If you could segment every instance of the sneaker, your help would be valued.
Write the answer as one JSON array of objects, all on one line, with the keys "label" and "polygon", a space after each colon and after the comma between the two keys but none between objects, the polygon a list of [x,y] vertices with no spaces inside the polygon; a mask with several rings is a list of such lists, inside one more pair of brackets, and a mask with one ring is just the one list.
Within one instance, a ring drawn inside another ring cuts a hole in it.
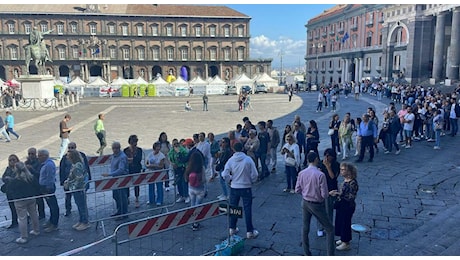
[{"label": "sneaker", "polygon": [[351,248],[350,243],[347,243],[343,242],[338,246],[337,245],[336,250],[342,251],[346,250],[350,250]]},{"label": "sneaker", "polygon": [[58,227],[52,224],[51,224],[46,228],[43,230],[47,233],[48,233],[58,230]]},{"label": "sneaker", "polygon": [[337,152],[337,155],[341,155],[341,152]]},{"label": "sneaker", "polygon": [[80,225],[83,223],[79,222],[75,223],[77,224],[72,225],[72,228],[75,229]]},{"label": "sneaker", "polygon": [[412,146],[409,145],[405,146],[405,149],[410,149],[411,147]]},{"label": "sneaker", "polygon": [[319,237],[323,237],[324,235],[324,231],[322,230],[318,230],[317,233],[318,238]]},{"label": "sneaker", "polygon": [[46,222],[41,226],[44,228],[46,228],[50,226],[52,224],[48,221]]},{"label": "sneaker", "polygon": [[185,202],[184,200],[185,203],[190,203],[190,197],[185,198]]},{"label": "sneaker", "polygon": [[388,150],[383,153],[385,154],[390,154],[390,150],[389,152]]},{"label": "sneaker", "polygon": [[161,203],[157,202],[156,205],[157,206],[161,206]]},{"label": "sneaker", "polygon": [[176,203],[179,203],[185,201],[185,198],[181,197],[179,197],[176,201]]},{"label": "sneaker", "polygon": [[169,192],[170,190],[169,186],[168,188],[167,186],[165,189],[166,192]]},{"label": "sneaker", "polygon": [[283,192],[286,192],[288,193],[292,190],[290,189],[283,189]]},{"label": "sneaker", "polygon": [[435,142],[435,140],[431,138],[426,141],[428,142]]},{"label": "sneaker", "polygon": [[20,134],[17,138],[17,140],[21,139],[22,136]]},{"label": "sneaker", "polygon": [[37,236],[41,233],[38,231],[32,230],[28,233],[32,235],[33,235]]},{"label": "sneaker", "polygon": [[81,231],[88,229],[90,226],[90,224],[88,223],[81,223],[80,225],[76,227],[76,230]]},{"label": "sneaker", "polygon": [[401,151],[399,150],[398,150],[394,153],[397,155],[399,155]]},{"label": "sneaker", "polygon": [[335,243],[337,247],[338,246],[343,243],[341,240],[337,240]]},{"label": "sneaker", "polygon": [[217,198],[220,200],[227,200],[228,199],[227,196],[226,196],[222,194],[223,195],[219,195]]},{"label": "sneaker", "polygon": [[230,236],[232,236],[238,233],[239,231],[238,227],[237,227],[234,229],[230,228],[229,231]]},{"label": "sneaker", "polygon": [[253,232],[247,232],[247,239],[255,239],[259,234],[259,232],[258,231],[254,229]]},{"label": "sneaker", "polygon": [[295,194],[295,190],[293,189],[291,189],[290,192],[291,194]]},{"label": "sneaker", "polygon": [[436,150],[439,150],[441,148],[438,146],[434,146],[435,151]]},{"label": "sneaker", "polygon": [[27,239],[25,238],[19,237],[21,238],[17,238],[15,241],[16,243],[23,244],[27,243]]}]

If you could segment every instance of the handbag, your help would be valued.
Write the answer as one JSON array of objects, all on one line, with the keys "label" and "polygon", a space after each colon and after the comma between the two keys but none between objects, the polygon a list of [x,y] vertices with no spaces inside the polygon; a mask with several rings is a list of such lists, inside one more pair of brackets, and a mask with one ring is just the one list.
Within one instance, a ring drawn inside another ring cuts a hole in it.
[{"label": "handbag", "polygon": [[328,135],[331,136],[333,135],[335,131],[333,130],[335,129],[329,129],[328,131]]},{"label": "handbag", "polygon": [[285,162],[286,166],[290,166],[292,167],[296,166],[296,160],[292,157],[288,157],[290,156],[286,157]]},{"label": "handbag", "polygon": [[435,123],[435,130],[442,130],[443,128],[442,124],[440,123]]}]

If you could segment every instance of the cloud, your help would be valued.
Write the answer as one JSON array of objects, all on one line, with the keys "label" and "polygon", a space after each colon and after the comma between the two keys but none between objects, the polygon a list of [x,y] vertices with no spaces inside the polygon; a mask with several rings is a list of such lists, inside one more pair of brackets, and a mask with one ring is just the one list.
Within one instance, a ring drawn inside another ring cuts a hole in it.
[{"label": "cloud", "polygon": [[304,58],[306,51],[306,42],[303,40],[295,40],[285,37],[280,37],[277,39],[270,39],[264,35],[261,35],[250,38],[250,58],[255,59],[264,58],[262,59],[272,58],[272,69],[279,69],[281,64],[281,59],[280,55],[282,52],[283,64],[283,68],[295,68],[299,67],[300,62],[300,67],[304,67],[305,62]]}]

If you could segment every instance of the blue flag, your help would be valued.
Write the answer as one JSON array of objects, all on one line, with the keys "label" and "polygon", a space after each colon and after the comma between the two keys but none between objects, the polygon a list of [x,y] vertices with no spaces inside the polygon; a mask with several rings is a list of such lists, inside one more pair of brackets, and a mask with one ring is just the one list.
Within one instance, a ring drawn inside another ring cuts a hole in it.
[{"label": "blue flag", "polygon": [[91,54],[94,55],[100,53],[100,49],[98,48]]},{"label": "blue flag", "polygon": [[346,32],[342,39],[342,43],[344,43],[349,37],[349,36],[348,32]]}]

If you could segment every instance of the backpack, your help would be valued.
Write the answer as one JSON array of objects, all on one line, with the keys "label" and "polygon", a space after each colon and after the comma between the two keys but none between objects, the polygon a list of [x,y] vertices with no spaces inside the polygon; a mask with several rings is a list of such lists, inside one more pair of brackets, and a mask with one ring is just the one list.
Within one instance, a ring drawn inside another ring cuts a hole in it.
[{"label": "backpack", "polygon": [[201,183],[200,179],[197,173],[195,172],[191,172],[189,175],[189,185],[192,187],[198,187],[202,184]]}]

